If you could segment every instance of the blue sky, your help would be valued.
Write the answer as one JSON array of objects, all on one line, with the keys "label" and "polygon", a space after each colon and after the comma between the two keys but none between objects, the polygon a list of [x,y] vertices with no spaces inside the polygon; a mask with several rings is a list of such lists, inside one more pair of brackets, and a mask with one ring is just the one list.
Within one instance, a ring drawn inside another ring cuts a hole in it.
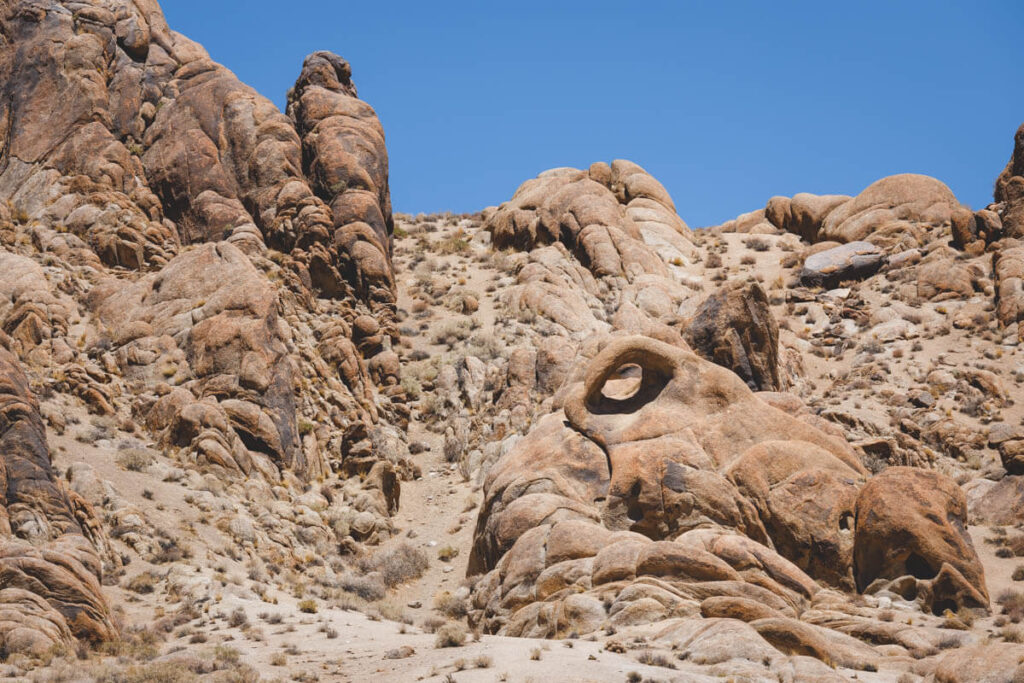
[{"label": "blue sky", "polygon": [[171,27],[204,44],[212,56],[281,107],[307,53],[329,49],[348,59],[361,97],[374,106],[385,128],[391,164],[391,190],[396,211],[472,211],[507,200],[521,182],[555,165],[584,167],[593,161],[627,157],[645,167],[667,186],[682,217],[693,227],[714,224],[762,206],[771,195],[802,192],[855,194],[875,179],[899,172],[927,173],[947,182],[961,201],[979,209],[991,201],[992,184],[1011,154],[1014,131],[1023,122],[1024,2],[1014,2],[644,2],[379,2],[232,0],[162,0]]}]

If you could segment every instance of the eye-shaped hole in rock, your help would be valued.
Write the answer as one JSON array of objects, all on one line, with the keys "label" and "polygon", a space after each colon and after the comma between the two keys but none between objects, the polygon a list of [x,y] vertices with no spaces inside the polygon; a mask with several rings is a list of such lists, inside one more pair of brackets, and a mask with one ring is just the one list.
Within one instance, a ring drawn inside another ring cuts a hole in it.
[{"label": "eye-shaped hole in rock", "polygon": [[640,366],[634,363],[629,363],[619,367],[605,383],[601,389],[601,396],[606,399],[617,401],[627,400],[633,396],[641,389],[643,370]]},{"label": "eye-shaped hole in rock", "polygon": [[925,558],[916,553],[911,553],[907,558],[905,562],[907,573],[918,579],[926,580],[934,578],[938,573]]},{"label": "eye-shaped hole in rock", "polygon": [[587,411],[596,414],[621,414],[634,412],[657,399],[672,377],[673,369],[663,358],[646,358],[630,354],[604,373],[604,377],[591,387],[586,403]]}]

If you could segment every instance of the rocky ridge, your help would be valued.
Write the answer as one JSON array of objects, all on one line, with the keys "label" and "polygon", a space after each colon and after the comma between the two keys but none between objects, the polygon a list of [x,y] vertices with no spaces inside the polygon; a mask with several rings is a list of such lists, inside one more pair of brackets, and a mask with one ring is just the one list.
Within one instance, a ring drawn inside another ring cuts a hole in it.
[{"label": "rocky ridge", "polygon": [[[147,680],[166,675],[254,680],[287,664],[301,678],[488,676],[490,650],[513,678],[573,669],[582,680],[733,677],[754,680],[1011,680],[1020,675],[1023,564],[1024,416],[1019,405],[1023,251],[1020,232],[1021,131],[990,206],[973,212],[937,179],[911,174],[882,178],[857,195],[772,197],[764,207],[720,226],[690,231],[664,187],[638,165],[625,160],[548,171],[526,182],[503,204],[466,217],[392,215],[383,130],[371,107],[358,99],[349,64],[332,53],[315,52],[304,61],[284,114],[167,26],[155,2],[22,0],[0,8],[0,131],[0,348],[0,442],[0,658],[5,674],[39,680]],[[474,672],[443,645],[463,646],[477,658]],[[542,654],[552,638],[567,643],[560,656]]]}]

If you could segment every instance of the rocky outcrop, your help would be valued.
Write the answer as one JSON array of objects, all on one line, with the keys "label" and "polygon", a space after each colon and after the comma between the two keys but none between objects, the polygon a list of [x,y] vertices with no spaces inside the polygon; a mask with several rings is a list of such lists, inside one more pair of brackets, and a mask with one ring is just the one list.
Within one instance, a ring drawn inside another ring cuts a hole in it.
[{"label": "rocky outcrop", "polygon": [[938,233],[946,237],[953,231],[953,216],[964,209],[947,186],[937,179],[917,174],[901,174],[883,178],[873,183],[856,196],[798,194],[792,197],[772,197],[764,211],[766,219],[778,228],[798,235],[810,242],[831,240],[843,243],[865,241],[873,243],[888,252],[893,252],[923,246],[931,240],[930,235]]},{"label": "rocky outcrop", "polygon": [[849,242],[866,240],[889,250],[916,247],[926,243],[925,234],[934,229],[948,229],[953,212],[961,205],[946,185],[931,177],[914,174],[902,174],[884,178],[873,183],[852,199],[836,207],[823,219],[819,235],[821,239]]},{"label": "rocky outcrop", "polygon": [[65,487],[52,470],[42,418],[17,359],[7,350],[0,347],[0,414],[3,418],[0,434],[0,609],[0,651],[42,654],[54,646],[68,646],[77,638],[99,643],[117,634],[100,584],[104,563],[104,535],[90,505]]},{"label": "rocky outcrop", "polygon": [[881,267],[884,261],[884,256],[879,248],[869,242],[855,241],[811,254],[805,261],[800,274],[800,280],[803,285],[833,288],[845,281],[863,279],[876,273]]},{"label": "rocky outcrop", "polygon": [[1005,236],[1017,239],[1024,238],[1024,124],[1016,132],[1014,139],[1014,147],[1011,157],[1006,166],[996,180],[994,192],[994,199],[997,204],[1002,204],[1001,218],[1000,222]]},{"label": "rocky outcrop", "polygon": [[358,99],[349,64],[330,52],[317,52],[306,58],[300,75],[289,95],[288,112],[302,140],[304,170],[316,195],[328,203],[333,218],[331,238],[327,245],[309,244],[310,255],[309,272],[314,285],[320,291],[341,294],[339,287],[346,283],[353,286],[361,297],[386,309],[395,303],[395,289],[390,257],[393,226],[388,178],[388,160],[383,131],[374,111],[369,105]]},{"label": "rocky outcrop", "polygon": [[[830,663],[835,655],[853,666],[875,665],[882,652],[825,628],[836,616],[810,624],[796,616],[811,603],[827,614],[843,599],[822,585],[851,590],[867,575],[887,576],[862,554],[866,548],[910,548],[923,562],[942,570],[921,585],[921,598],[934,610],[987,604],[983,573],[963,529],[963,493],[942,475],[897,469],[873,483],[847,443],[760,401],[734,373],[703,360],[688,350],[644,337],[610,337],[578,380],[567,389],[561,411],[546,416],[489,470],[468,574],[481,575],[475,585],[473,618],[488,632],[549,637],[686,617],[697,613],[748,620],[760,636],[782,653],[807,652]],[[873,512],[888,492],[926,486],[919,509],[889,504],[887,518]],[[906,536],[899,544],[886,536],[889,529]],[[918,474],[935,480],[921,484]]]},{"label": "rocky outcrop", "polygon": [[[4,88],[0,128],[7,131],[0,166],[0,194],[19,216],[51,225],[61,224],[90,247],[105,265],[139,269],[163,265],[184,244],[228,240],[251,252],[271,248],[290,253],[289,265],[306,286],[325,296],[344,297],[351,290],[366,298],[394,300],[356,280],[356,266],[368,258],[364,243],[378,250],[387,243],[390,220],[386,158],[380,126],[369,107],[348,96],[362,125],[353,136],[362,153],[347,160],[352,179],[364,173],[372,186],[372,199],[356,192],[327,194],[328,187],[311,187],[303,166],[303,144],[292,121],[222,66],[213,62],[201,47],[169,29],[156,5],[98,1],[87,3],[11,3],[2,18],[9,40],[0,59]],[[306,140],[310,153],[328,137],[338,138],[336,121],[345,119],[342,105],[334,111],[297,106],[298,124],[308,139],[318,115],[327,120],[316,142]],[[315,64],[330,60],[321,53],[308,63],[295,92],[300,100],[317,81]],[[375,234],[348,231],[342,240],[334,227],[348,225],[356,215],[375,221]],[[310,170],[318,182],[330,182],[340,167],[328,173],[318,166]],[[364,271],[381,270],[379,258]],[[333,268],[334,280],[323,273]]]},{"label": "rocky outcrop", "polygon": [[616,276],[632,281],[643,275],[665,276],[668,272],[665,261],[692,258],[692,249],[687,236],[688,228],[676,214],[674,204],[660,183],[633,162],[617,160],[610,165],[596,162],[586,171],[568,168],[552,169],[521,185],[510,201],[502,204],[488,219],[484,227],[490,231],[494,245],[499,248],[514,247],[528,251],[536,246],[561,242],[597,277]]},{"label": "rocky outcrop", "polygon": [[[14,358],[47,391],[74,400],[119,429],[145,439],[192,472],[201,472],[226,499],[294,502],[308,482],[319,481],[330,500],[284,522],[265,517],[242,536],[269,553],[307,549],[350,552],[355,541],[378,542],[388,537],[400,494],[399,479],[413,476],[404,437],[387,423],[402,426],[409,416],[392,342],[397,336],[390,240],[393,229],[383,131],[371,107],[357,98],[347,62],[327,52],[309,56],[289,97],[288,116],[209,57],[202,47],[169,29],[156,2],[21,0],[0,6],[0,326]],[[34,429],[31,446],[18,445],[7,464],[9,540],[4,540],[3,637],[35,647],[80,638],[98,642],[114,635],[98,585],[100,563],[84,505],[53,482],[38,414],[17,406],[15,413]],[[122,521],[119,538],[148,558],[155,543],[142,517],[119,501],[108,517]],[[38,500],[20,501],[23,489]]]},{"label": "rocky outcrop", "polygon": [[992,267],[994,279],[996,314],[999,321],[1005,327],[1017,325],[1018,338],[1024,339],[1021,335],[1024,331],[1021,324],[1024,320],[1024,243],[1017,240],[1004,240],[994,253],[992,259]]},{"label": "rocky outcrop", "polygon": [[794,233],[809,242],[818,242],[822,225],[830,213],[851,199],[848,195],[815,195],[808,193],[798,193],[791,198],[780,196],[772,197],[764,209],[765,218],[778,228],[786,232]]},{"label": "rocky outcrop", "polygon": [[733,371],[755,391],[777,391],[785,388],[779,371],[778,326],[771,312],[765,292],[760,285],[736,282],[721,288],[704,301],[686,327],[684,336],[692,348],[701,356]]}]

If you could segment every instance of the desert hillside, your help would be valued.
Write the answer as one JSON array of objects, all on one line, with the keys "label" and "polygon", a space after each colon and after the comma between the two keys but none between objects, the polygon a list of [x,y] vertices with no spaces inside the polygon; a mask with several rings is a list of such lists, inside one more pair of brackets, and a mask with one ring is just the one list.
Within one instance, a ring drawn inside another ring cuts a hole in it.
[{"label": "desert hillside", "polygon": [[155,0],[13,0],[0,7],[0,678],[28,681],[712,681],[1024,681],[1024,129],[1006,132],[1008,165],[992,170],[994,201],[984,208],[963,205],[941,179],[907,173],[881,178],[855,195],[778,196],[722,225],[692,229],[662,184],[635,162],[620,159],[549,170],[508,189],[508,201],[470,215],[393,213],[384,132],[372,106],[359,98],[349,63],[330,52],[313,52],[299,65],[284,113],[166,23]]}]

